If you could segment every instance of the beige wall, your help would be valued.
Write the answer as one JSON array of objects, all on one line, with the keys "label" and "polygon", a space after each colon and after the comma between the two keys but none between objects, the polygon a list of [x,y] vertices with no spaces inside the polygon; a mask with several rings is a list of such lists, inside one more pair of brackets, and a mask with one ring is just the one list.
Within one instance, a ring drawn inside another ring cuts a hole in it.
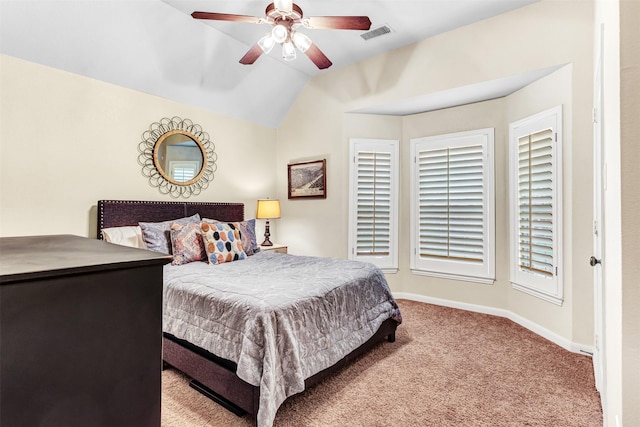
[{"label": "beige wall", "polygon": [[631,426],[638,423],[640,419],[640,265],[640,194],[638,186],[640,182],[640,99],[640,1],[620,1],[620,115],[621,200],[621,214],[622,232],[621,239],[622,261],[622,320],[622,390],[623,426]]},{"label": "beige wall", "polygon": [[[508,310],[578,345],[592,346],[593,318],[591,270],[586,262],[591,248],[592,185],[591,176],[593,32],[593,5],[591,1],[544,1],[425,40],[416,44],[325,73],[311,80],[278,130],[277,180],[281,198],[286,198],[286,164],[300,159],[328,157],[328,199],[315,201],[284,201],[278,239],[290,245],[291,252],[303,254],[346,256],[348,240],[348,141],[350,137],[401,138],[400,272],[387,275],[393,290]],[[410,275],[409,269],[408,143],[410,138],[485,127],[496,127],[497,194],[497,231],[497,283],[491,286]],[[506,177],[507,161],[505,149],[509,122],[559,104],[565,106],[565,252],[565,303],[560,307],[512,290],[508,282],[508,232],[504,226],[508,220]],[[349,111],[393,102],[548,67],[569,64],[550,76],[507,98],[401,118],[395,117],[352,115]]]},{"label": "beige wall", "polygon": [[0,86],[2,91],[0,110],[0,236],[70,233],[85,236],[95,236],[95,206],[98,199],[174,200],[160,194],[141,173],[138,163],[138,144],[150,124],[164,117],[177,116],[190,119],[203,127],[216,147],[218,169],[211,185],[198,196],[187,200],[206,201],[236,201],[245,203],[248,218],[254,216],[256,199],[276,196],[276,190],[273,166],[276,160],[276,131],[271,129],[171,101],[3,55],[0,59]]}]

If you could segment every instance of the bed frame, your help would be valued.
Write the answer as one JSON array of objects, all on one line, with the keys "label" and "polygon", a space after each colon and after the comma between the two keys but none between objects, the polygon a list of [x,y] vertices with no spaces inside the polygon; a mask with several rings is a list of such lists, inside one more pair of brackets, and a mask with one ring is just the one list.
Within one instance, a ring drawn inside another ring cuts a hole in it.
[{"label": "bed frame", "polygon": [[[172,366],[192,378],[190,386],[199,391],[239,416],[249,414],[255,422],[257,418],[260,388],[247,383],[235,375],[237,365],[233,362],[219,357],[203,349],[163,332],[163,367]],[[157,222],[175,219],[199,213],[202,218],[212,218],[224,221],[244,221],[244,205],[240,203],[194,202],[138,201],[99,200],[98,207],[97,237],[102,240],[102,228],[125,226],[134,226],[141,222]],[[310,377],[305,380],[305,389],[315,384],[338,370],[385,339],[391,342],[395,342],[395,333],[398,323],[392,319],[387,319],[369,340],[332,366]]]}]

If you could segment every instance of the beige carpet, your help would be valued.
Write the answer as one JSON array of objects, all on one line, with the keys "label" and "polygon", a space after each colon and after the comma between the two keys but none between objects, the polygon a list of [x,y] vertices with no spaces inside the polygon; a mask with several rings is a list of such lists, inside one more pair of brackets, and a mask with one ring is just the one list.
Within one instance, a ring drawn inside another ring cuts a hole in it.
[{"label": "beige carpet", "polygon": [[[276,426],[507,426],[546,426],[553,427],[576,426],[602,426],[602,415],[598,393],[595,389],[591,358],[571,353],[506,319],[405,300],[398,300],[405,322],[398,328],[396,343],[383,343],[338,373],[301,394],[288,399],[279,410],[275,422]],[[228,427],[252,425],[247,416],[239,418],[189,387],[188,380],[172,369],[163,372],[163,400],[162,423],[163,427],[212,426]]]}]

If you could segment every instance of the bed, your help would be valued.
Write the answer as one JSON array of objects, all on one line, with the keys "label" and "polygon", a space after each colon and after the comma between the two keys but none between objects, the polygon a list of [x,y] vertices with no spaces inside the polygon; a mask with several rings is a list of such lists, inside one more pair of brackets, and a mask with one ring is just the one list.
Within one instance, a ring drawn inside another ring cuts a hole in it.
[{"label": "bed", "polygon": [[[304,390],[332,373],[385,339],[393,343],[401,314],[379,269],[370,264],[330,258],[306,257],[262,251],[237,261],[210,265],[205,261],[165,266],[164,283],[163,362],[192,378],[190,385],[238,415],[249,414],[260,427],[272,425],[277,409],[285,399]],[[197,216],[197,222],[206,218],[237,225],[244,220],[244,205],[239,203],[195,202],[160,202],[100,200],[98,204],[98,238],[103,238],[103,232],[130,228],[142,223],[156,223]]]}]

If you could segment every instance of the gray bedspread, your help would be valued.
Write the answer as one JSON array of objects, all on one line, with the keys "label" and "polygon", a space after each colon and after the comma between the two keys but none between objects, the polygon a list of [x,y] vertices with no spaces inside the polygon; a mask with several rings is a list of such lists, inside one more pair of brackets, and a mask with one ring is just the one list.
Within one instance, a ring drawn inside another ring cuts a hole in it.
[{"label": "gray bedspread", "polygon": [[305,379],[334,364],[347,354],[368,340],[386,319],[391,318],[401,321],[401,316],[382,272],[372,264],[346,260],[278,254],[271,252],[261,252],[245,260],[217,265],[195,262],[180,266],[165,265],[164,283],[164,331],[194,344],[237,364],[237,375],[245,381],[260,388],[260,402],[257,426],[272,426],[278,408],[287,397],[303,391]]}]

